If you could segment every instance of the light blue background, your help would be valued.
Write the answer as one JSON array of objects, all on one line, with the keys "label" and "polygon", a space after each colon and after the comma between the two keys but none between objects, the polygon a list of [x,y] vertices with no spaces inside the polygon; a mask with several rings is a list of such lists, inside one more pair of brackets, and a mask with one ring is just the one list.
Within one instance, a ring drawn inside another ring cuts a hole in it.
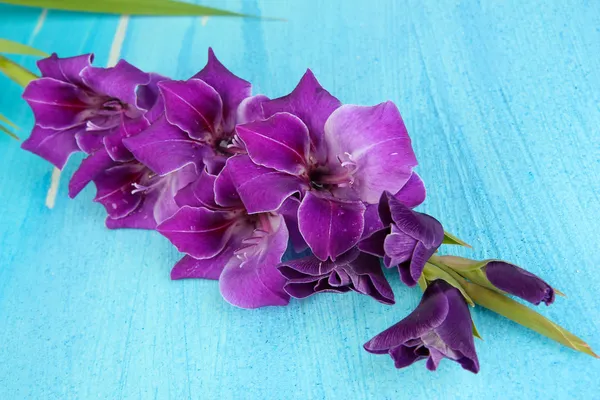
[{"label": "light blue background", "polygon": [[[600,185],[600,6],[597,1],[419,1],[247,0],[209,3],[240,12],[287,18],[287,23],[221,18],[143,18],[131,18],[121,55],[141,68],[185,79],[205,65],[207,46],[213,46],[219,58],[236,73],[254,83],[255,92],[275,97],[289,92],[307,67],[311,67],[324,86],[346,103],[373,104],[390,99],[398,104],[411,134],[429,196],[421,209],[437,217],[448,229],[471,243],[475,249],[454,252],[475,257],[502,257],[522,265],[547,279],[569,296],[540,311],[588,341],[596,350],[600,350],[599,250]],[[91,202],[95,190],[90,187],[76,200],[68,200],[65,176],[61,182],[55,208],[50,210],[44,204],[51,176],[51,165],[19,148],[17,143],[2,135],[0,147],[0,399],[318,399],[489,398],[600,399],[600,361],[565,348],[485,310],[474,309],[473,316],[485,340],[476,342],[482,369],[476,376],[445,360],[437,373],[429,373],[422,363],[405,370],[395,370],[389,357],[369,355],[360,348],[367,339],[408,314],[419,301],[419,289],[407,289],[391,274],[399,304],[391,308],[354,294],[319,296],[281,308],[246,311],[233,308],[221,300],[214,281],[169,281],[169,270],[179,256],[166,240],[154,232],[106,230],[102,206]],[[98,65],[106,64],[119,18],[50,12],[37,36],[33,32],[41,10],[0,6],[0,35],[66,56],[95,51]],[[32,115],[20,97],[20,88],[0,76],[0,111],[23,127],[22,137],[32,125]],[[14,58],[34,69],[33,58]],[[76,163],[72,161],[63,175],[70,176]]]}]

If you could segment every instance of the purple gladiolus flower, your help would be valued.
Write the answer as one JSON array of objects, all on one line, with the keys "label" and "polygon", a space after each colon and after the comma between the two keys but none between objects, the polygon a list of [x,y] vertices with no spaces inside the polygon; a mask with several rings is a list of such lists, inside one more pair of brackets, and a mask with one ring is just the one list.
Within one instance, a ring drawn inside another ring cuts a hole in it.
[{"label": "purple gladiolus flower", "polygon": [[489,281],[497,288],[515,296],[519,297],[538,306],[542,301],[547,305],[553,304],[555,297],[555,292],[553,288],[539,277],[515,265],[506,262],[498,261],[491,261],[482,269]]},{"label": "purple gladiolus flower", "polygon": [[390,354],[397,368],[404,368],[422,359],[427,359],[426,367],[430,370],[436,370],[442,358],[447,358],[457,362],[465,369],[475,373],[479,372],[479,364],[475,349],[472,331],[472,321],[468,307],[459,290],[442,280],[436,280],[428,286],[424,293],[421,301],[415,310],[403,320],[382,332],[366,343],[364,347],[367,351],[376,354]]},{"label": "purple gladiolus flower", "polygon": [[429,215],[413,211],[403,203],[401,195],[397,197],[386,192],[382,195],[379,207],[379,213],[380,219],[385,228],[376,231],[361,241],[357,247],[363,251],[383,258],[386,267],[398,266],[399,273],[403,282],[409,286],[415,286],[427,261],[436,251],[443,241],[444,233],[442,225],[435,219]]},{"label": "purple gladiolus flower", "polygon": [[394,294],[382,271],[380,263],[377,257],[362,252],[354,248],[338,257],[335,261],[322,261],[312,255],[304,258],[283,262],[278,268],[287,281],[284,288],[287,293],[296,298],[304,298],[319,292],[327,292],[344,293],[352,290],[372,297],[376,300],[386,304],[394,304]]},{"label": "purple gladiolus flower", "polygon": [[94,182],[97,189],[97,194],[94,201],[101,203],[106,209],[108,216],[106,220],[107,227],[112,229],[121,228],[153,229],[161,222],[171,216],[180,208],[175,201],[175,196],[179,190],[186,186],[197,178],[197,174],[193,166],[188,166],[165,176],[159,176],[144,165],[135,160],[127,162],[118,162],[113,160],[105,149],[101,149],[84,159],[80,166],[71,179],[69,186],[69,196],[73,198],[90,182]]},{"label": "purple gladiolus flower", "polygon": [[[195,278],[218,279],[221,293],[228,302],[241,308],[255,308],[264,306],[287,305],[290,297],[283,289],[285,280],[278,271],[277,267],[287,247],[290,235],[283,215],[275,212],[249,215],[246,211],[230,180],[226,166],[218,177],[210,174],[205,169],[199,179],[179,192],[175,199],[182,208],[170,218],[158,226],[157,230],[166,237],[182,252],[187,253],[174,267],[171,274],[172,279]],[[282,207],[283,212],[294,214],[298,211],[292,202]]]},{"label": "purple gladiolus flower", "polygon": [[159,174],[164,175],[193,163],[199,172],[206,167],[211,174],[218,174],[225,164],[228,157],[243,151],[234,139],[234,129],[236,124],[250,121],[262,116],[262,110],[260,106],[267,98],[261,95],[251,97],[251,87],[250,83],[234,75],[219,62],[212,50],[209,50],[208,64],[188,81],[163,81],[158,84],[165,106],[165,114],[139,135],[125,140],[125,144],[137,159]]},{"label": "purple gladiolus flower", "polygon": [[61,169],[72,153],[80,150],[90,154],[104,147],[115,161],[128,161],[133,158],[120,142],[122,138],[135,135],[150,124],[145,117],[157,100],[157,94],[150,88],[163,78],[155,74],[146,73],[122,60],[113,68],[99,68],[91,66],[93,55],[85,55],[68,58],[59,58],[54,54],[49,58],[39,61],[38,65],[43,77],[33,81],[26,87],[23,96],[33,110],[36,124],[30,137],[23,143],[22,147],[46,159]]},{"label": "purple gladiolus flower", "polygon": [[[376,204],[383,191],[398,192],[410,179],[413,167],[417,164],[406,129],[397,108],[390,102],[371,107],[344,105],[322,88],[309,70],[291,94],[282,98],[266,101],[262,105],[266,119],[236,126],[236,131],[248,154],[232,166],[232,177],[243,201],[250,213],[275,211],[291,195],[298,194],[301,199],[298,216],[299,230],[315,255],[321,260],[334,259],[356,245],[364,232],[366,204]],[[267,186],[272,187],[268,192],[262,189]]]}]

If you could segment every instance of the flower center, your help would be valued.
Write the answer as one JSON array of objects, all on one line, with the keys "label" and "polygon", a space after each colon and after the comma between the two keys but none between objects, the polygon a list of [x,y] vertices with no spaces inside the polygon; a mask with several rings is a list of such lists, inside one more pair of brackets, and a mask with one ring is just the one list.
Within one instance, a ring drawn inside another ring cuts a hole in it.
[{"label": "flower center", "polygon": [[336,187],[342,188],[351,186],[354,182],[354,175],[357,170],[357,165],[350,153],[345,153],[341,156],[338,156],[336,162],[331,163],[326,166],[318,166],[312,169],[309,173],[309,180],[312,188],[318,190],[329,190]]}]

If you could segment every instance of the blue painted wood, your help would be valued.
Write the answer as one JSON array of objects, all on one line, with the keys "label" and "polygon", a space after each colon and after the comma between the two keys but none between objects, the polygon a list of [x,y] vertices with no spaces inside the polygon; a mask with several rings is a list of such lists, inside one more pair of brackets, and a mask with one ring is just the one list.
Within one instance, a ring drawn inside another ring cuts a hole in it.
[{"label": "blue painted wood", "polygon": [[[595,1],[416,2],[406,1],[249,0],[207,3],[243,12],[288,18],[287,22],[208,18],[131,18],[121,55],[142,68],[185,79],[205,64],[207,46],[212,46],[226,65],[255,84],[255,90],[276,97],[291,90],[307,66],[312,68],[323,84],[347,103],[371,104],[390,99],[399,105],[412,137],[430,197],[421,209],[438,217],[450,230],[474,245],[474,251],[458,250],[455,254],[477,257],[503,257],[529,268],[569,295],[542,312],[600,349],[600,309],[597,252],[600,242],[596,226],[600,211],[600,9]],[[398,372],[387,357],[369,355],[360,348],[367,339],[408,314],[419,301],[418,290],[406,289],[391,275],[399,304],[390,308],[356,295],[323,295],[283,308],[243,311],[224,304],[213,281],[170,282],[169,269],[179,256],[166,240],[153,232],[109,231],[103,227],[103,209],[92,202],[93,188],[88,188],[78,199],[69,201],[64,178],[53,210],[44,205],[52,170],[46,162],[20,150],[14,141],[0,136],[0,399],[181,399],[192,398],[249,399],[536,398],[598,398],[600,363],[556,344],[487,311],[476,308],[473,316],[485,340],[476,342],[483,370],[476,377],[445,361],[434,375],[420,365]],[[119,18],[49,12],[37,36],[33,35],[40,11],[1,6],[0,36],[66,55],[95,51],[99,65],[106,64]],[[0,111],[26,129],[32,126],[32,115],[19,97],[20,89],[0,76]],[[15,57],[32,68],[32,58]],[[73,172],[75,162],[69,164],[65,176]]]}]

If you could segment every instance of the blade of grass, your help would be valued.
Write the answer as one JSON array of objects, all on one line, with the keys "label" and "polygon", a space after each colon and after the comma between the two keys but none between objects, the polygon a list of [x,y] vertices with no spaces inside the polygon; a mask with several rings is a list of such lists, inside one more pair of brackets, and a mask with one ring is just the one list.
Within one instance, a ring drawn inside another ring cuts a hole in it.
[{"label": "blade of grass", "polygon": [[8,135],[14,139],[16,140],[20,140],[18,136],[2,125],[0,125],[0,132],[2,132]]},{"label": "blade of grass", "polygon": [[32,80],[36,79],[38,77],[30,71],[9,59],[5,57],[0,55],[0,71],[6,75],[15,82],[20,85],[24,87]]},{"label": "blade of grass", "polygon": [[46,57],[50,55],[42,51],[26,45],[16,42],[1,38],[0,39],[0,53],[12,54],[29,55],[33,56]]},{"label": "blade of grass", "polygon": [[4,123],[4,124],[16,129],[17,129],[17,126],[6,117],[4,115],[0,114],[0,122]]},{"label": "blade of grass", "polygon": [[101,1],[77,0],[1,0],[0,3],[23,6],[45,8],[70,11],[100,13],[155,16],[220,16],[245,17],[267,19],[275,19],[273,18],[266,18],[243,14],[210,7],[197,5],[179,1],[171,0],[105,0]]}]

